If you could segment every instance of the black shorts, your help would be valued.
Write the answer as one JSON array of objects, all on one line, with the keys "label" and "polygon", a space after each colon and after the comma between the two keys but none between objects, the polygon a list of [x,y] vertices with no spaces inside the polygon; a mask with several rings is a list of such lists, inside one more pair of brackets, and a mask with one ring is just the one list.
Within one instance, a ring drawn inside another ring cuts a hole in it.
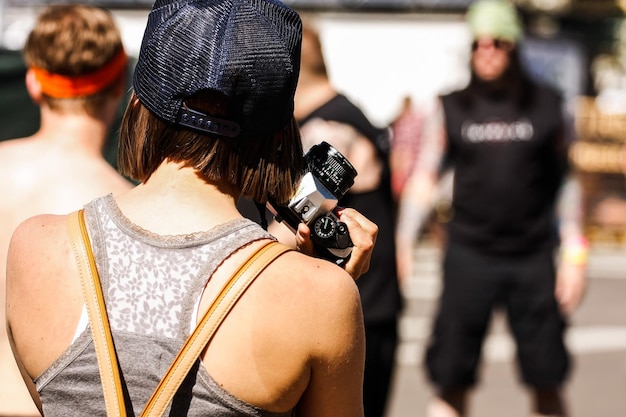
[{"label": "black shorts", "polygon": [[563,384],[569,369],[569,356],[564,343],[565,320],[559,309],[554,295],[555,281],[554,259],[551,251],[545,251],[522,257],[505,258],[482,255],[467,247],[455,245],[448,248],[445,255],[443,269],[443,288],[431,338],[427,347],[425,363],[429,377],[434,384],[442,389],[468,388],[474,385],[484,339],[494,307],[503,307],[507,314],[509,326],[517,344],[517,360],[523,382],[534,388],[553,387]]}]

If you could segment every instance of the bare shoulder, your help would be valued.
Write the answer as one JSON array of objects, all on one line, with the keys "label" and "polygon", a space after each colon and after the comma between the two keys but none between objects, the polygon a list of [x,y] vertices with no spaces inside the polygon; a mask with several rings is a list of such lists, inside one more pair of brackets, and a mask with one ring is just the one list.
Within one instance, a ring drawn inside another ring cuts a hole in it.
[{"label": "bare shoulder", "polygon": [[36,146],[35,148],[36,141],[31,137],[26,137],[22,138],[17,138],[0,141],[0,156],[4,163],[17,166],[21,163],[25,162],[22,158],[26,156],[30,156],[36,158],[40,156],[32,151],[36,150]]},{"label": "bare shoulder", "polygon": [[[28,157],[31,141],[27,138],[21,138],[19,139],[13,139],[2,141],[0,141],[0,159],[2,160],[2,164],[0,164],[0,172],[5,180],[10,180],[19,175],[14,171],[21,172],[23,166],[26,165],[31,166],[31,158]],[[37,154],[33,154],[37,158]]]},{"label": "bare shoulder", "polygon": [[[269,272],[273,274],[272,281],[274,281],[272,291],[280,291],[280,301],[274,307],[282,309],[273,316],[283,316],[282,325],[286,328],[291,328],[294,334],[301,332],[304,339],[312,337],[314,343],[322,350],[334,350],[341,347],[340,339],[345,338],[350,339],[362,331],[362,311],[359,292],[353,279],[346,271],[326,260],[311,257],[291,250],[270,266]],[[278,297],[269,297],[275,301]]]},{"label": "bare shoulder", "polygon": [[12,277],[18,278],[24,276],[30,278],[34,276],[31,272],[42,271],[49,271],[47,275],[52,276],[52,269],[57,269],[59,262],[66,257],[49,256],[53,253],[69,254],[69,247],[66,229],[66,216],[52,215],[39,215],[30,218],[19,224],[13,233],[10,243],[7,261],[7,278]]},{"label": "bare shoulder", "polygon": [[3,141],[0,141],[0,152],[4,153],[7,152],[11,152],[15,150],[20,149],[23,145],[24,143],[28,143],[27,138],[16,138],[12,139],[8,139]]},{"label": "bare shoulder", "polygon": [[66,215],[58,215],[42,214],[28,218],[18,225],[12,237],[12,244],[19,245],[24,245],[25,243],[36,244],[39,239],[49,239],[57,237],[61,229],[64,231],[66,230]]},{"label": "bare shoulder", "polygon": [[82,295],[79,282],[76,278],[78,271],[72,255],[67,232],[66,216],[50,215],[40,215],[26,220],[17,227],[12,236],[7,259],[7,284],[6,288],[7,312],[7,320],[12,331],[15,345],[25,369],[31,377],[37,376],[47,368],[69,345],[79,317],[82,305]]},{"label": "bare shoulder", "polygon": [[343,269],[326,260],[312,257],[295,251],[291,251],[281,257],[280,261],[276,263],[276,268],[280,275],[281,280],[285,280],[285,288],[297,294],[304,292],[312,303],[319,302],[332,302],[335,298],[340,300],[359,298],[358,290],[353,278]]},{"label": "bare shoulder", "polygon": [[328,261],[308,257],[298,252],[290,252],[270,266],[281,275],[278,280],[287,291],[282,298],[274,297],[285,314],[282,318],[277,310],[271,315],[278,323],[271,333],[273,341],[278,339],[279,347],[289,346],[290,350],[283,356],[294,355],[294,349],[300,348],[299,356],[305,364],[307,384],[298,402],[298,415],[307,416],[333,415],[338,416],[362,416],[362,388],[365,347],[365,334],[359,293],[355,282],[347,272]]}]

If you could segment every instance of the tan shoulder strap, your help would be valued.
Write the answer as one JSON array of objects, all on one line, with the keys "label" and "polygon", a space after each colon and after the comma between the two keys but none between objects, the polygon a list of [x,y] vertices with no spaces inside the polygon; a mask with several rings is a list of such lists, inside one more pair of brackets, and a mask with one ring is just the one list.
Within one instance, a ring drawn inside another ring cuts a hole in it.
[{"label": "tan shoulder strap", "polygon": [[286,246],[277,242],[270,241],[245,262],[226,284],[216,299],[207,311],[198,325],[186,342],[158,386],[142,412],[142,416],[156,417],[162,415],[182,382],[199,356],[211,339],[219,326],[240,297],[259,274],[270,263],[276,258],[290,249]]},{"label": "tan shoulder strap", "polygon": [[126,413],[117,360],[115,352],[107,314],[99,278],[87,231],[84,221],[84,210],[79,210],[68,215],[67,222],[72,249],[79,269],[82,290],[89,317],[89,321],[93,337],[103,391],[107,415],[125,417]]},{"label": "tan shoulder strap", "polygon": [[[269,241],[243,263],[222,289],[178,354],[146,405],[141,415],[148,417],[158,417],[162,416],[182,382],[199,356],[211,339],[221,323],[240,297],[254,280],[271,262],[290,248],[277,242]],[[82,285],[90,320],[103,387],[108,416],[126,416],[117,362],[98,275],[90,245],[86,244],[89,240],[84,221],[83,210],[68,215],[68,226],[72,240],[72,245],[79,267]]]}]

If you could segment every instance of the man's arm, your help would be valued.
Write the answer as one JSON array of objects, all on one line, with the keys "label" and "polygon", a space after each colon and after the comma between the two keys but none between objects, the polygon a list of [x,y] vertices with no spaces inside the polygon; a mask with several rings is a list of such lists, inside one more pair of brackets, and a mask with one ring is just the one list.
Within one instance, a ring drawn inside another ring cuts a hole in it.
[{"label": "man's arm", "polygon": [[583,231],[583,217],[584,211],[581,185],[575,175],[570,174],[566,179],[562,187],[558,201],[559,229],[561,244],[555,294],[563,312],[567,314],[572,313],[579,304],[584,294],[586,287],[586,269],[588,253],[588,243]]}]

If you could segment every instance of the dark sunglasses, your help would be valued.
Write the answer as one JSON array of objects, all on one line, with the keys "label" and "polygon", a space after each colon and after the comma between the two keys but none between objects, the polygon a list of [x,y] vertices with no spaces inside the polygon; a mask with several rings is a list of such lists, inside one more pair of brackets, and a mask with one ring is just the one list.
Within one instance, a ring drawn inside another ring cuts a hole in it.
[{"label": "dark sunglasses", "polygon": [[[513,48],[513,43],[507,40],[499,39],[495,38],[497,39],[492,39],[492,43],[494,47],[494,48],[506,51],[511,51]],[[472,51],[476,51],[477,50],[479,46],[479,42],[478,40],[474,40],[471,45]]]}]

